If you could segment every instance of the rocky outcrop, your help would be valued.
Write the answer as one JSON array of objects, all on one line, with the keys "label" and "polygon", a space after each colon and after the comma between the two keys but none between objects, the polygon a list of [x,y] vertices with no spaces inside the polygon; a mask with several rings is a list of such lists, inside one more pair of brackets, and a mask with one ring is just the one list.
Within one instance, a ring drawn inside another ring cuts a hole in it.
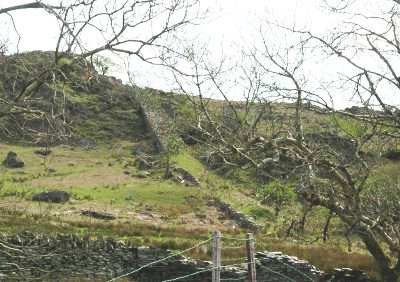
[{"label": "rocky outcrop", "polygon": [[35,194],[32,198],[33,201],[41,201],[55,203],[63,203],[69,201],[70,195],[68,192],[58,190],[54,190],[52,191],[48,191],[37,194]]},{"label": "rocky outcrop", "polygon": [[313,133],[305,134],[304,138],[311,146],[316,145],[323,154],[330,154],[334,153],[337,157],[341,158],[344,163],[348,163],[354,161],[356,158],[357,150],[356,143],[350,139],[331,132],[317,132]]},{"label": "rocky outcrop", "polygon": [[247,217],[242,213],[238,211],[237,211],[230,205],[217,198],[212,199],[208,204],[214,206],[228,217],[236,222],[240,227],[251,230],[257,230],[261,228],[261,226],[257,224],[251,219]]},{"label": "rocky outcrop", "polygon": [[345,108],[345,110],[344,111],[349,113],[357,115],[368,114],[368,112],[373,111],[373,110],[366,107],[352,106],[351,107]]},{"label": "rocky outcrop", "polygon": [[3,162],[3,164],[10,168],[20,168],[24,166],[24,161],[20,158],[19,158],[15,152],[9,151],[6,158]]}]

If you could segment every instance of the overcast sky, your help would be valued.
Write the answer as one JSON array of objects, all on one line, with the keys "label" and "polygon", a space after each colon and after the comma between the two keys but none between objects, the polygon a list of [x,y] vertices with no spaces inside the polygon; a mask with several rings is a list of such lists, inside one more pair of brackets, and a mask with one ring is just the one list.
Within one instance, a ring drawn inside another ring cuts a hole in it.
[{"label": "overcast sky", "polygon": [[[251,0],[247,1],[239,0],[201,0],[202,8],[211,7],[212,11],[210,15],[211,22],[197,27],[194,33],[204,33],[214,41],[221,41],[228,42],[233,40],[240,36],[245,36],[249,33],[257,18],[275,18],[280,21],[284,20],[291,22],[295,21],[301,23],[305,23],[315,28],[327,26],[328,22],[325,16],[318,7],[322,1],[315,0],[288,0],[284,1],[270,0]],[[13,13],[18,30],[22,38],[19,46],[21,50],[54,49],[55,40],[58,34],[58,26],[54,24],[54,17],[37,10],[31,9],[30,10],[18,11]],[[30,0],[0,0],[0,8],[3,7],[31,2]],[[13,36],[14,32],[11,27],[1,25],[1,33],[8,32]],[[49,4],[59,2],[48,0]]]},{"label": "overcast sky", "polygon": [[[323,32],[337,25],[340,19],[328,13],[320,7],[324,1],[318,0],[288,0],[284,1],[272,0],[201,0],[201,4],[204,9],[210,6],[211,10],[209,23],[194,27],[187,32],[189,37],[199,36],[198,41],[208,42],[207,46],[212,53],[219,54],[224,50],[224,56],[236,56],[237,46],[231,42],[247,42],[251,45],[255,38],[255,33],[260,23],[266,20],[289,24],[296,23],[297,26],[306,27],[315,32]],[[13,13],[15,25],[21,37],[18,45],[19,51],[40,50],[54,50],[59,30],[54,18],[43,11],[32,9]],[[171,91],[172,86],[164,71],[147,65],[135,60],[135,83],[140,86],[147,86]],[[14,29],[9,25],[4,24],[4,16],[0,22],[0,33],[10,37],[11,51],[15,51],[17,39]],[[28,0],[0,0],[0,8],[32,1]],[[337,99],[336,106],[343,108],[348,104],[346,99]],[[338,70],[343,66],[335,63],[329,66],[331,72]],[[125,71],[121,68],[119,72],[113,74],[126,80]],[[317,65],[309,74],[321,72]],[[277,42],[282,39],[276,35],[270,39]],[[49,0],[49,5],[59,2]]]},{"label": "overcast sky", "polygon": [[[201,0],[202,9],[210,8],[211,11],[206,24],[194,27],[188,32],[193,36],[201,35],[199,39],[207,42],[210,49],[215,49],[215,53],[219,53],[222,47],[227,55],[232,51],[232,42],[242,38],[246,41],[251,41],[252,33],[258,18],[269,17],[275,17],[280,20],[285,20],[292,21],[296,18],[300,22],[308,23],[311,27],[314,25],[313,21],[319,21],[319,12],[314,7],[318,1],[306,0],[288,0],[284,1],[270,0],[252,0],[248,1],[234,0]],[[0,32],[9,35],[11,44],[10,50],[15,52],[18,43],[18,47],[19,51],[39,50],[54,50],[56,45],[56,41],[58,34],[58,26],[53,17],[42,11],[32,9],[17,11],[13,13],[17,29],[21,37],[21,41],[17,41],[17,37],[12,26],[0,23]],[[137,83],[142,86],[147,85],[162,88],[167,88],[162,73],[158,72],[151,74],[155,69],[137,62],[141,66],[136,69]],[[13,5],[31,2],[30,0],[0,0],[0,7],[5,7]],[[59,2],[50,0],[46,3],[53,4]],[[117,74],[123,76],[125,73]]]}]

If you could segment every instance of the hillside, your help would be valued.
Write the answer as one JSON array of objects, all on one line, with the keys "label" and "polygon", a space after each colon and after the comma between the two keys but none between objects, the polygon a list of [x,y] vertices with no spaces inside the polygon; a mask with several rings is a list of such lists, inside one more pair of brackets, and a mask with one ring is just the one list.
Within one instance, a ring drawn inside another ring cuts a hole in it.
[{"label": "hillside", "polygon": [[[219,230],[228,236],[241,235],[250,230],[256,232],[257,250],[281,251],[307,259],[325,271],[339,266],[363,269],[376,276],[377,267],[361,242],[357,237],[347,233],[347,228],[338,217],[319,207],[309,207],[295,200],[278,211],[274,204],[260,199],[260,189],[277,178],[292,183],[302,181],[300,164],[289,149],[281,155],[279,164],[269,163],[259,170],[246,165],[241,158],[232,154],[224,159],[218,153],[219,141],[206,139],[205,133],[193,127],[197,117],[192,103],[183,95],[123,85],[118,79],[99,74],[90,62],[67,57],[61,59],[58,69],[49,77],[39,79],[37,85],[33,83],[44,68],[51,68],[52,52],[38,52],[1,57],[0,62],[0,154],[3,161],[11,150],[25,163],[22,167],[10,168],[3,164],[0,168],[0,232],[11,235],[25,230],[33,233],[70,234],[100,238],[109,236],[122,240],[129,240],[134,244],[156,246],[176,250],[187,248],[206,238],[214,230]],[[356,137],[363,124],[351,123],[343,116],[332,116],[305,108],[303,115],[304,137],[318,153],[336,152],[329,157],[356,171],[354,163],[356,148],[349,135]],[[262,115],[255,131],[266,138],[293,125],[295,111],[293,104],[271,104],[268,112]],[[380,157],[376,148],[385,151],[394,148],[390,140],[383,145],[372,139],[361,147],[373,166],[376,179],[385,175],[395,176],[399,163]],[[232,122],[232,106],[222,101],[208,100],[210,113],[227,128],[233,131],[245,130]],[[63,203],[33,200],[38,193],[59,190],[69,193],[69,200]],[[245,256],[245,250],[235,251],[227,250],[224,257],[235,259]],[[329,240],[323,242],[321,233],[328,217],[331,222],[329,229]],[[218,201],[231,206],[240,215],[235,217],[221,209]],[[258,119],[258,113],[265,110],[256,103],[250,113],[249,120]],[[265,153],[265,158],[274,158],[273,153],[260,150],[248,153],[251,158]],[[195,257],[209,259],[211,250],[190,253]],[[243,102],[235,102],[233,107],[241,113],[245,106]],[[337,130],[337,124],[351,134],[346,135]],[[33,85],[34,91],[26,92]],[[93,211],[101,216],[93,217]],[[298,226],[302,218],[303,228]],[[352,254],[345,248],[353,248]]]}]

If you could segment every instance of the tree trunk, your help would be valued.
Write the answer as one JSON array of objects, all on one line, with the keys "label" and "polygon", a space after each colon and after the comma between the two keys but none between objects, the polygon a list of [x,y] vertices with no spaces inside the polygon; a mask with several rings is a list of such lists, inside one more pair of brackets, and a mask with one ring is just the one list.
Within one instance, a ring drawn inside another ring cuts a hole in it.
[{"label": "tree trunk", "polygon": [[399,281],[400,273],[393,268],[391,268],[391,263],[385,254],[378,242],[372,231],[367,227],[358,228],[357,232],[360,238],[362,239],[368,250],[374,258],[379,268],[380,275],[383,282],[394,282]]}]

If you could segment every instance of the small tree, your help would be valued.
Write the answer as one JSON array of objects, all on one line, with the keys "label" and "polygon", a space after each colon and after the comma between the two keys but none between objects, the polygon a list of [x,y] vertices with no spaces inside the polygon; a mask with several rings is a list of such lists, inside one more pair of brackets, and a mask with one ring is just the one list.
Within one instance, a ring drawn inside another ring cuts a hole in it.
[{"label": "small tree", "polygon": [[105,56],[100,55],[96,55],[91,59],[92,63],[98,72],[103,75],[107,75],[111,72],[119,67],[113,60]]},{"label": "small tree", "polygon": [[282,181],[283,180],[276,179],[268,184],[263,186],[260,190],[258,194],[259,199],[260,199],[262,204],[272,205],[275,211],[275,215],[278,216],[283,207],[290,204],[296,199],[296,195],[291,185]]},{"label": "small tree", "polygon": [[171,176],[171,159],[172,155],[179,154],[182,149],[183,149],[184,145],[184,143],[180,137],[170,133],[169,137],[165,139],[165,150],[164,154],[166,159],[166,165],[165,172],[164,176],[167,178]]}]

